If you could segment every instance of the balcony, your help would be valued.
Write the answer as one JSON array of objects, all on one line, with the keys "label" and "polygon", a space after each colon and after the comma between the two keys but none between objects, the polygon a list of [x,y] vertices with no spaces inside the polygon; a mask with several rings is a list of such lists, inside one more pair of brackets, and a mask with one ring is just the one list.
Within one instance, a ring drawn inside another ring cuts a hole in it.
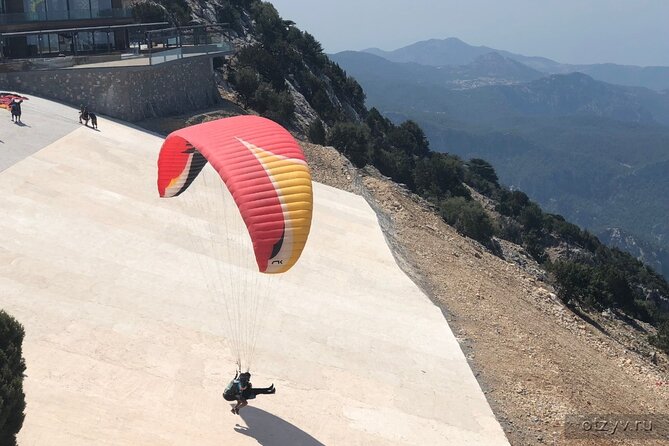
[{"label": "balcony", "polygon": [[89,9],[57,11],[17,13],[0,14],[0,25],[22,24],[25,23],[51,21],[86,20],[95,19],[128,18],[132,18],[132,10],[124,8],[109,8],[111,9],[93,10]]}]

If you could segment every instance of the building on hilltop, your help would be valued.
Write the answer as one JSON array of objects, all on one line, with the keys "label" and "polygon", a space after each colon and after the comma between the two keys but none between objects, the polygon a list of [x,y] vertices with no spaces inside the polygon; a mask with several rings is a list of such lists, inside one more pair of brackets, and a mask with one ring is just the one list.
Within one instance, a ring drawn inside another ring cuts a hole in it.
[{"label": "building on hilltop", "polygon": [[0,45],[2,45],[2,58],[29,58],[33,57],[96,53],[127,49],[128,45],[128,28],[122,26],[134,23],[128,0],[0,0]]}]

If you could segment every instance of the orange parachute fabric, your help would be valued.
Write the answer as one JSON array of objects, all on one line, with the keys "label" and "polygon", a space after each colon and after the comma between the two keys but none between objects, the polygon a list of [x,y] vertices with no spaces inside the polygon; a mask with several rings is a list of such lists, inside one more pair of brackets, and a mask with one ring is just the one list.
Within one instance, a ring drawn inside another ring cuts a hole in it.
[{"label": "orange parachute fabric", "polygon": [[164,141],[158,158],[158,189],[161,197],[176,197],[186,190],[208,162],[217,171],[229,190],[238,208],[252,240],[256,261],[260,272],[271,274],[284,272],[290,269],[298,260],[307,240],[311,224],[313,203],[311,177],[304,155],[297,143],[289,132],[273,121],[255,116],[238,116],[199,124],[173,132]]}]

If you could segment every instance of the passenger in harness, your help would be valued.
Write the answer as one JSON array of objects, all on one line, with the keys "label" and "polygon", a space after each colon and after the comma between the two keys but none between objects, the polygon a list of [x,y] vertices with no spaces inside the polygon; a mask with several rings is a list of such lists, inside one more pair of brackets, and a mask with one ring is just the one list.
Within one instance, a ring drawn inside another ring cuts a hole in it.
[{"label": "passenger in harness", "polygon": [[253,388],[251,381],[250,383],[251,374],[248,372],[241,373],[237,372],[234,378],[226,387],[223,394],[223,398],[227,401],[237,401],[237,405],[230,410],[234,414],[239,414],[239,410],[248,404],[247,399],[255,399],[256,395],[261,394],[274,394],[276,391],[273,384],[269,387],[265,388]]}]

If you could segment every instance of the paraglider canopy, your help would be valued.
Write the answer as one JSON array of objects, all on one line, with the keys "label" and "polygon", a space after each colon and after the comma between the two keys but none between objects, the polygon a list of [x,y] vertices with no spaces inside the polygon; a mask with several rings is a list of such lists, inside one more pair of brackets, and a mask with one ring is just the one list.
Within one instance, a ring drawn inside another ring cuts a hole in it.
[{"label": "paraglider canopy", "polygon": [[312,190],[310,173],[302,151],[290,133],[273,121],[256,116],[238,116],[204,123],[175,131],[168,136],[162,146],[158,161],[158,189],[161,197],[173,197],[185,192],[204,167],[209,162],[227,186],[239,210],[251,238],[258,270],[263,273],[282,273],[291,268],[297,261],[305,245],[310,229],[312,214]]}]

